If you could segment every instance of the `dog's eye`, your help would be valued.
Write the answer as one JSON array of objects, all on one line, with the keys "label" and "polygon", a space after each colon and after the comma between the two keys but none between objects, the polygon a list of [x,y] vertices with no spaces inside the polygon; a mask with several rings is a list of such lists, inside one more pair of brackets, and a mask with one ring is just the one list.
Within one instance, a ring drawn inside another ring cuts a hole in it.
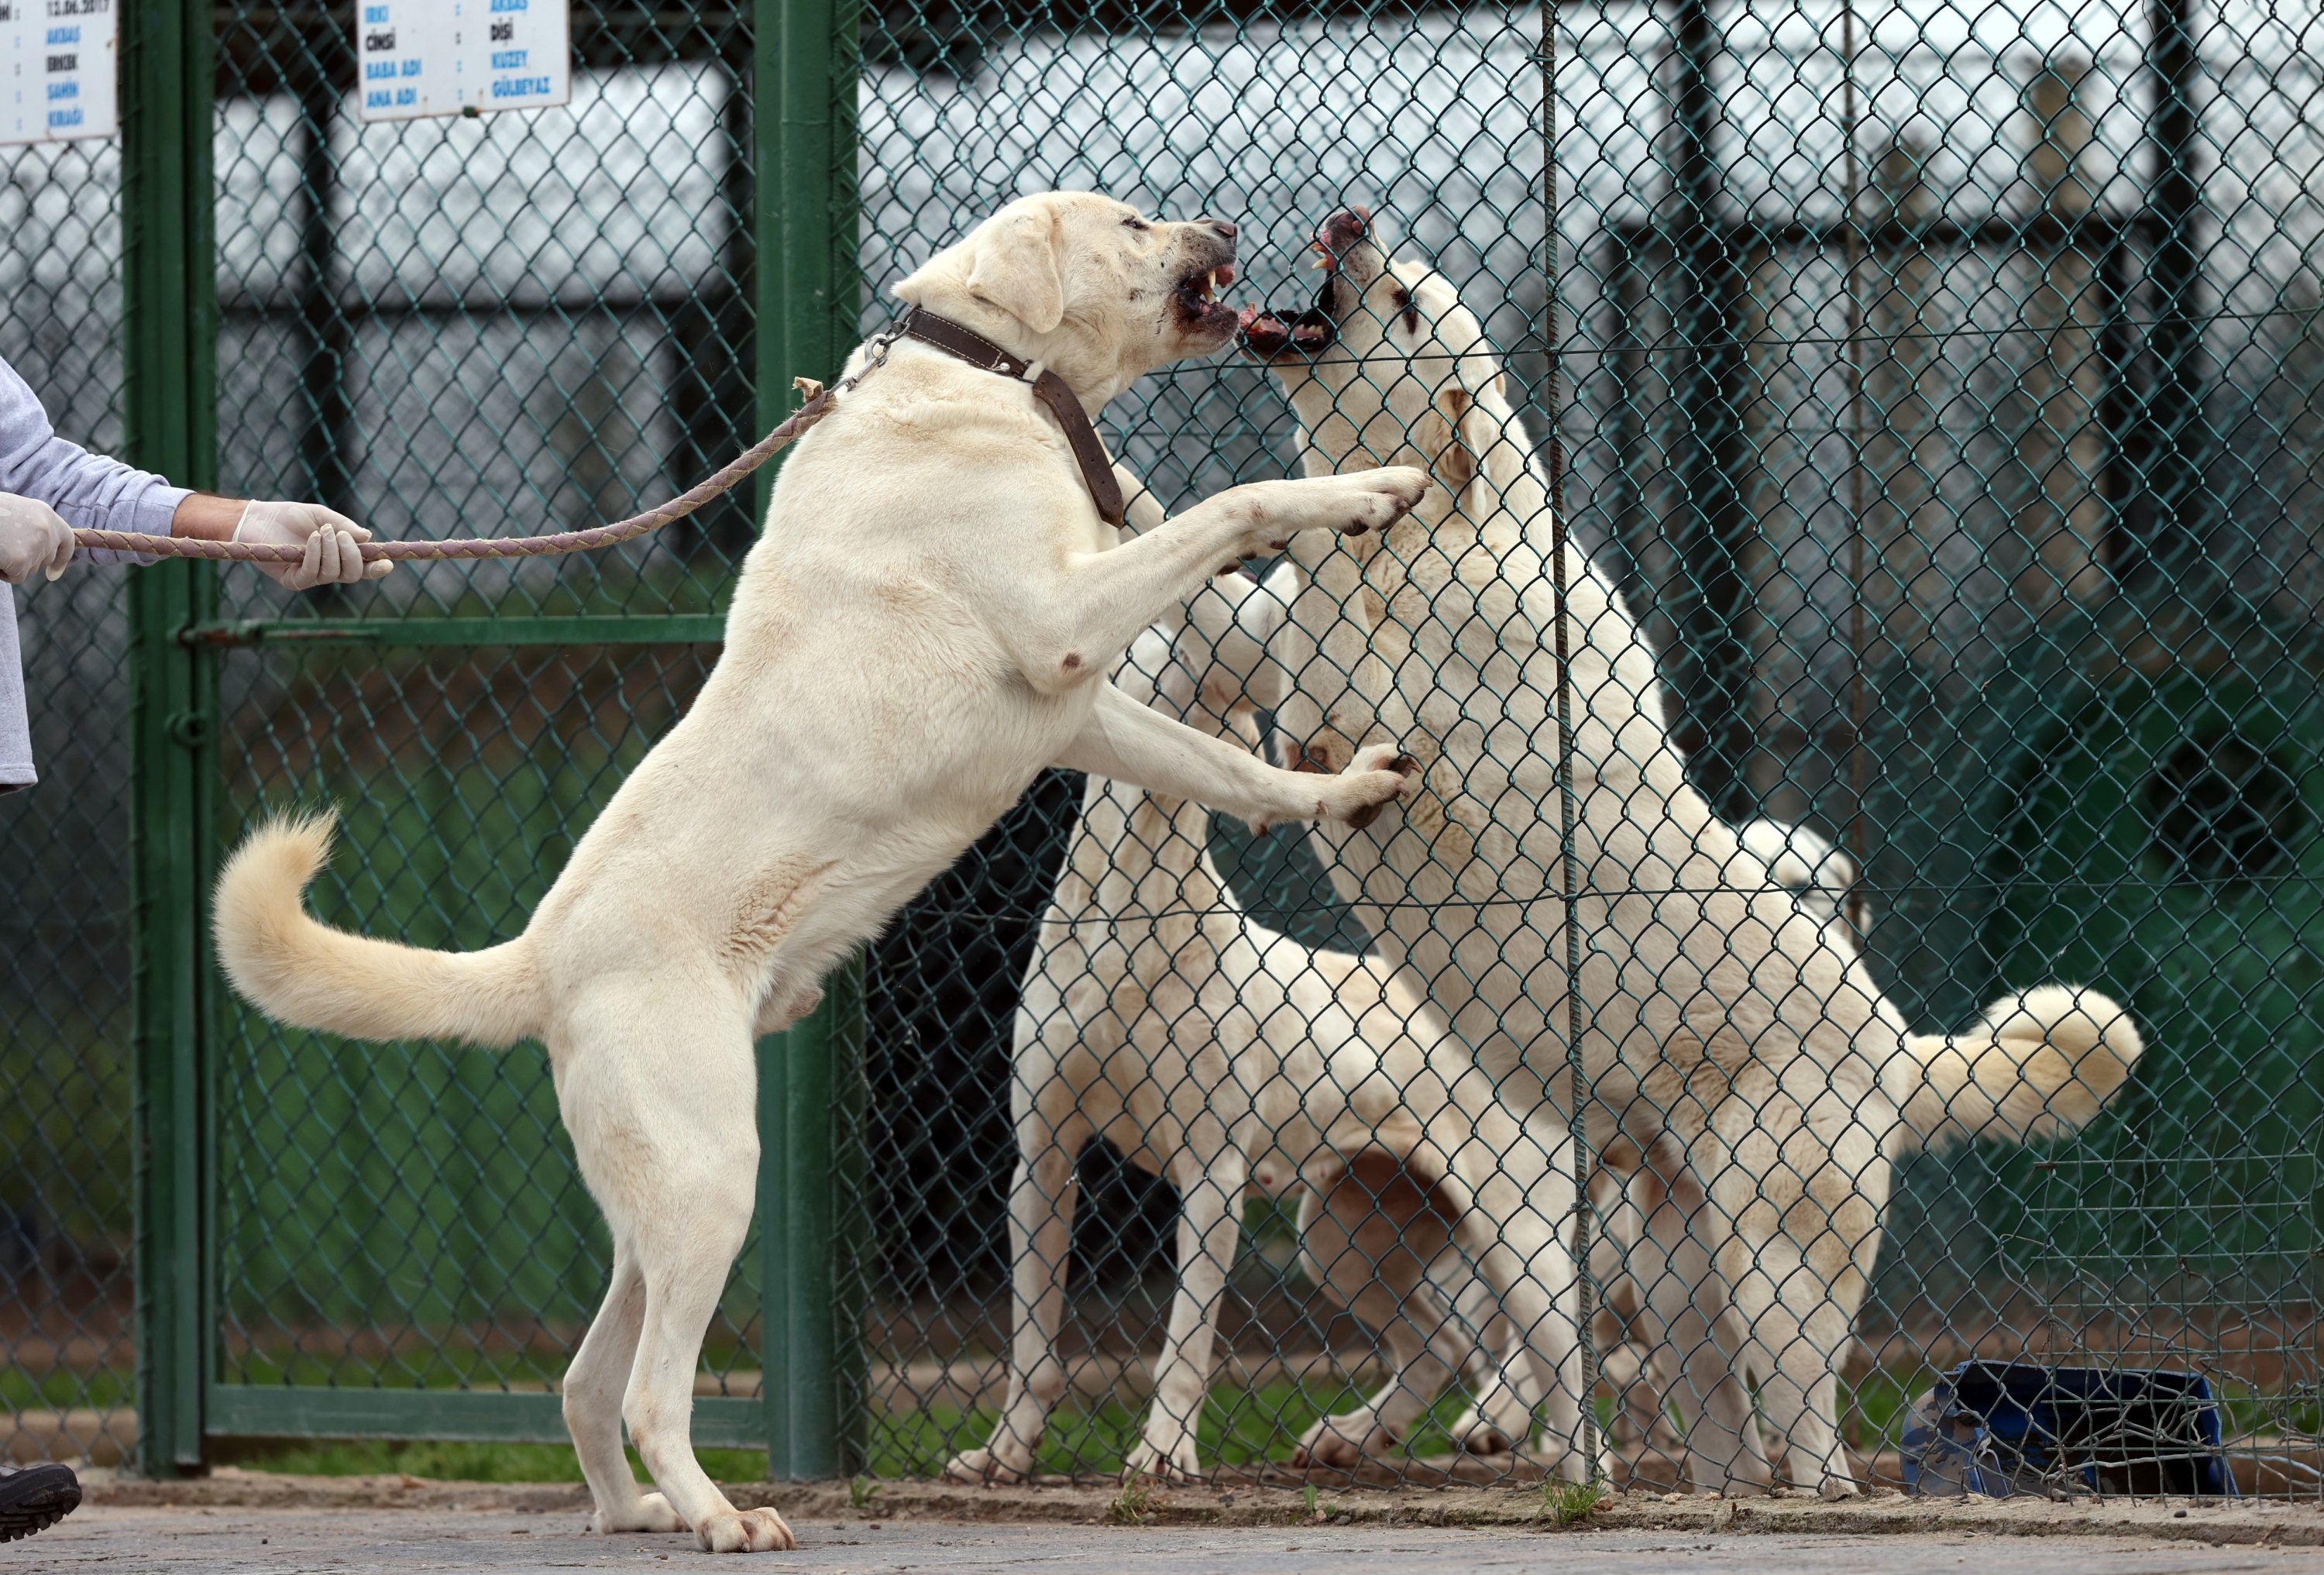
[{"label": "dog's eye", "polygon": [[1141,218],[1135,216],[1130,216],[1123,220],[1124,226],[1136,232],[1144,233],[1150,229],[1150,226]]},{"label": "dog's eye", "polygon": [[1399,286],[1393,291],[1392,299],[1396,311],[1401,315],[1407,333],[1416,334],[1419,327],[1419,316],[1409,291]]}]

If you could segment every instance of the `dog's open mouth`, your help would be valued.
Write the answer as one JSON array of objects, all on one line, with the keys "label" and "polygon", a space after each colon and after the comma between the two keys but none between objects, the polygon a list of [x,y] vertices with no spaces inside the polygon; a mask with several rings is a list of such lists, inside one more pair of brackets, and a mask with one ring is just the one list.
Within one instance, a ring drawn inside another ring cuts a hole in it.
[{"label": "dog's open mouth", "polygon": [[1231,248],[1226,258],[1204,265],[1181,281],[1173,291],[1173,300],[1184,328],[1191,335],[1225,336],[1232,332],[1237,321],[1234,308],[1220,299],[1220,292],[1232,284],[1237,276]]},{"label": "dog's open mouth", "polygon": [[1343,269],[1349,253],[1370,235],[1370,213],[1360,207],[1333,214],[1319,226],[1310,246],[1320,255],[1314,266],[1324,272],[1314,305],[1297,313],[1279,316],[1245,306],[1240,316],[1240,342],[1245,354],[1265,364],[1296,355],[1312,358],[1328,349],[1338,338],[1341,318],[1354,292]]}]

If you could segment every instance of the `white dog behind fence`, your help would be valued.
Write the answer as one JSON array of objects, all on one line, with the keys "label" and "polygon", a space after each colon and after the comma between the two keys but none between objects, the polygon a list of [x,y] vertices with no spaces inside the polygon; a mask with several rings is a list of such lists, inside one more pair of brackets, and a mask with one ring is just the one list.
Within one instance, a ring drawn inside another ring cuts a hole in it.
[{"label": "white dog behind fence", "polygon": [[[724,654],[690,711],[621,785],[518,938],[472,954],[436,953],[327,929],[305,914],[300,892],[327,856],[328,821],[280,824],[253,834],[221,874],[216,904],[218,953],[236,989],[281,1022],[354,1036],[545,1042],[581,1173],[611,1226],[615,1258],[607,1299],[567,1374],[563,1405],[603,1530],[690,1530],[714,1552],[791,1546],[790,1530],[772,1509],[737,1510],[703,1472],[689,1446],[693,1381],[703,1333],[752,1216],[759,1158],[752,1040],[807,1010],[825,970],[964,850],[1050,764],[1075,766],[1211,803],[1257,823],[1375,812],[1403,787],[1386,746],[1333,779],[1286,772],[1120,694],[1103,677],[1156,616],[1240,558],[1271,551],[1302,530],[1383,530],[1419,499],[1426,478],[1411,469],[1237,489],[1119,546],[1070,438],[1028,382],[904,339],[793,448],[731,605]],[[897,287],[899,295],[1056,374],[1092,411],[1162,363],[1222,347],[1235,326],[1213,289],[1232,272],[1234,226],[1221,220],[1152,223],[1124,204],[1083,192],[1013,202]],[[622,1452],[622,1424],[662,1492],[641,1493]]]},{"label": "white dog behind fence", "polygon": [[[1011,1096],[1018,1149],[1010,1210],[1014,1323],[1007,1396],[990,1441],[952,1460],[946,1474],[968,1481],[1019,1481],[1030,1475],[1047,1418],[1069,1385],[1059,1350],[1077,1153],[1093,1137],[1110,1138],[1129,1159],[1171,1180],[1180,1195],[1177,1284],[1151,1408],[1125,1472],[1181,1481],[1200,1475],[1196,1427],[1212,1385],[1216,1321],[1248,1185],[1281,1192],[1305,1175],[1328,1185],[1350,1155],[1385,1147],[1428,1185],[1456,1242],[1512,1328],[1532,1333],[1504,1347],[1504,1363],[1554,1375],[1572,1344],[1576,1276],[1561,1239],[1573,1183],[1563,1125],[1531,1133],[1423,1000],[1376,959],[1310,949],[1250,921],[1208,861],[1209,810],[1192,801],[1093,776],[1026,976],[1017,1018]],[[1250,706],[1276,699],[1281,674],[1264,659],[1265,641],[1286,612],[1288,568],[1260,587],[1231,576],[1130,650],[1117,686],[1196,727],[1256,742]],[[1540,1395],[1545,1379],[1517,1379],[1520,1393]]]},{"label": "white dog behind fence", "polygon": [[[1512,1099],[1568,1112],[1586,1094],[1591,1152],[1649,1168],[1673,1189],[1665,1220],[1670,1266],[1642,1287],[1682,1363],[1692,1469],[1711,1488],[1766,1485],[1749,1381],[1794,1484],[1836,1496],[1856,1492],[1837,1426],[1837,1367],[1870,1280],[1895,1153],[1922,1138],[1955,1130],[2018,1138],[2078,1127],[2123,1082],[2142,1046],[2122,1008],[2098,993],[2052,986],[1998,1003],[1960,1037],[1914,1036],[1866,970],[1854,940],[1801,908],[1692,786],[1665,727],[1654,655],[1612,585],[1555,528],[1549,498],[1481,325],[1446,281],[1422,263],[1392,262],[1361,210],[1333,215],[1317,231],[1325,275],[1314,306],[1282,318],[1250,316],[1245,345],[1281,382],[1299,419],[1302,467],[1312,477],[1388,458],[1428,467],[1439,484],[1426,504],[1380,540],[1345,550],[1294,545],[1309,581],[1276,649],[1293,686],[1277,717],[1287,751],[1326,769],[1389,735],[1423,760],[1425,783],[1393,824],[1317,836],[1335,887]],[[1554,1417],[1546,1452],[1554,1469],[1573,1470],[1581,1441]],[[1561,784],[1560,703],[1571,704],[1572,780]],[[1568,1077],[1567,1027],[1578,1020],[1582,1087]]]}]

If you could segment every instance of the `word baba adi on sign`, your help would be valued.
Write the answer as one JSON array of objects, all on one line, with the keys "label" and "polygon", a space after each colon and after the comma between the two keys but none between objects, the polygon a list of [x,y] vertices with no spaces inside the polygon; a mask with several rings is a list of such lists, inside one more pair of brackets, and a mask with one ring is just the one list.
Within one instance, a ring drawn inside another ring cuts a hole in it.
[{"label": "word baba adi on sign", "polygon": [[567,0],[357,0],[360,118],[368,123],[561,105],[568,101],[572,88]]}]

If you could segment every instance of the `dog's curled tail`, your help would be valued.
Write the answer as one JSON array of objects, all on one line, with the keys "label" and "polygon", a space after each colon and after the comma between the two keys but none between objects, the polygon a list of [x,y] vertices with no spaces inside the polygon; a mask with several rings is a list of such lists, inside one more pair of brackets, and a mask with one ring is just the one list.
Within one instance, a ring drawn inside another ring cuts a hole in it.
[{"label": "dog's curled tail", "polygon": [[1929,1146],[1981,1137],[2019,1142],[2075,1131],[2093,1119],[2128,1077],[2144,1045],[2135,1025],[2123,1006],[2096,990],[2049,983],[1988,1004],[1976,1026],[1955,1035],[1908,1035],[1904,1046],[1916,1065],[1913,1089],[1903,1104],[1904,1122],[1921,1145]]},{"label": "dog's curled tail", "polygon": [[214,930],[220,961],[235,990],[271,1017],[288,1025],[359,1038],[453,1038],[488,1047],[503,1046],[541,1033],[548,1014],[532,949],[525,936],[475,953],[439,953],[346,933],[318,923],[303,907],[303,891],[328,857],[337,817],[327,813],[272,822],[252,834],[230,857],[217,884]]}]

